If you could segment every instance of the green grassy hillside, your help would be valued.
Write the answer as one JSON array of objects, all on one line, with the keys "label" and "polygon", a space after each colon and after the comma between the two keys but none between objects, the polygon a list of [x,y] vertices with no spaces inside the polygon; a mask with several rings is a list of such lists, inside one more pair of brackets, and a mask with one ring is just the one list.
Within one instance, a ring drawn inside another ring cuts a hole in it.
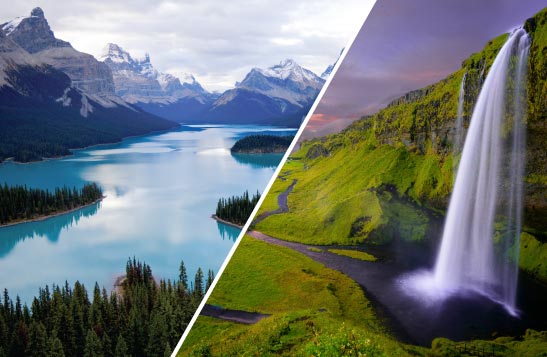
[{"label": "green grassy hillside", "polygon": [[[340,133],[304,142],[301,149],[291,157],[283,169],[284,180],[277,179],[260,212],[270,210],[276,203],[276,195],[294,179],[299,180],[289,197],[290,212],[269,217],[257,225],[257,229],[282,239],[317,244],[358,244],[362,243],[381,244],[396,239],[418,241],[426,237],[432,219],[442,218],[446,209],[454,178],[454,164],[460,157],[453,157],[453,140],[460,84],[465,73],[464,126],[468,125],[480,88],[499,50],[507,37],[507,33],[488,42],[482,51],[472,55],[463,62],[461,68],[437,83],[406,94],[372,116],[363,117]],[[547,281],[547,272],[534,257],[547,255],[547,150],[547,56],[547,8],[525,22],[532,41],[529,60],[528,88],[526,193],[525,202],[525,231],[527,236],[523,238],[521,268]],[[530,239],[534,239],[534,250],[527,249],[525,245]]]},{"label": "green grassy hillside", "polygon": [[[420,240],[425,236],[430,217],[442,213],[446,206],[452,186],[454,161],[452,154],[451,135],[457,113],[457,105],[460,83],[467,72],[464,118],[467,125],[481,84],[497,53],[506,39],[506,35],[502,35],[488,43],[482,52],[470,56],[463,64],[462,68],[436,84],[411,92],[396,100],[373,116],[364,117],[342,132],[305,142],[284,168],[285,181],[277,180],[271,192],[279,192],[282,187],[296,178],[298,182],[289,197],[290,213],[272,216],[257,225],[259,229],[285,239],[318,244],[371,242],[376,243],[385,243],[396,237],[412,240]],[[267,197],[261,211],[270,210],[276,199]]]},{"label": "green grassy hillside", "polygon": [[246,355],[280,355],[301,356],[320,355],[324,356],[365,354],[371,356],[395,356],[423,355],[424,349],[399,343],[385,332],[374,315],[372,308],[359,286],[347,277],[287,248],[270,245],[245,235],[208,302],[228,308],[272,314],[254,325],[244,325],[200,316],[183,345],[179,355],[193,355],[202,356],[211,355],[236,356],[245,351]]}]

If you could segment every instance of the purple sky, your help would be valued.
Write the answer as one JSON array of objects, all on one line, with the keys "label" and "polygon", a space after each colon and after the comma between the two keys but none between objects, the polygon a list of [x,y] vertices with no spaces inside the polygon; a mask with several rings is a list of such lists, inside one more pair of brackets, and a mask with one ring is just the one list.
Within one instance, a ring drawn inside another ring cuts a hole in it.
[{"label": "purple sky", "polygon": [[545,1],[529,0],[378,0],[317,108],[304,133],[303,138],[322,135],[342,129],[352,121],[365,114],[372,114],[395,98],[411,90],[423,87],[439,80],[460,67],[463,60],[473,53],[481,50],[488,40],[524,23],[527,19],[547,5]]}]

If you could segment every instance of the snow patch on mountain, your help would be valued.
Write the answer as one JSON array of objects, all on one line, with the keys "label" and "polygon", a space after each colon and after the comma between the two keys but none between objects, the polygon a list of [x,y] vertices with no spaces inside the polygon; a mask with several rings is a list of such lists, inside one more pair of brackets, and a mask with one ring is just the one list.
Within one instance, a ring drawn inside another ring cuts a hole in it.
[{"label": "snow patch on mountain", "polygon": [[182,83],[194,84],[198,83],[193,75],[185,72],[173,72],[173,75],[178,78],[181,82]]},{"label": "snow patch on mountain", "polygon": [[2,29],[6,35],[10,35],[19,25],[22,21],[30,17],[28,16],[21,16],[23,17],[18,17],[2,25]]},{"label": "snow patch on mountain", "polygon": [[289,79],[299,82],[310,81],[315,81],[317,77],[312,71],[305,69],[299,65],[291,59],[287,59],[279,63],[279,64],[266,69],[254,68],[259,72],[268,77],[277,78],[284,80]]},{"label": "snow patch on mountain", "polygon": [[42,9],[34,8],[29,16],[20,17],[0,25],[0,86],[15,87],[6,78],[6,71],[17,71],[24,66],[31,66],[36,68],[41,72],[45,71],[44,66],[48,65],[65,73],[71,80],[70,87],[66,88],[63,94],[54,101],[66,107],[73,105],[71,97],[75,91],[80,95],[82,104],[79,113],[86,118],[93,110],[93,105],[98,105],[106,108],[125,107],[135,112],[136,109],[114,93],[114,83],[110,69],[103,63],[98,61],[91,55],[77,51],[69,43],[56,38],[50,28]]},{"label": "snow patch on mountain", "polygon": [[249,72],[242,82],[236,84],[236,88],[242,88],[263,94],[270,97],[283,99],[297,106],[302,107],[309,104],[317,95],[324,84],[324,80],[311,71],[302,67],[292,59],[286,59],[278,64],[266,69],[254,68]]},{"label": "snow patch on mountain", "polygon": [[155,103],[163,105],[167,105],[175,103],[182,98],[194,98],[201,103],[211,102],[211,95],[198,83],[193,75],[185,73],[164,73],[157,70],[152,64],[149,54],[146,54],[144,58],[140,59],[132,57],[130,53],[125,51],[120,45],[110,43],[105,46],[99,59],[108,65],[113,74],[116,93],[130,103]]}]

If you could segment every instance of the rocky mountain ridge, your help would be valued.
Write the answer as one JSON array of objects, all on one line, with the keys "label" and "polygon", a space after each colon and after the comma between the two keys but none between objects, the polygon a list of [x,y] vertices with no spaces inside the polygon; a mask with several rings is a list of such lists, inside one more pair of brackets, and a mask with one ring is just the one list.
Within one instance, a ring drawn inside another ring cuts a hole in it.
[{"label": "rocky mountain ridge", "polygon": [[114,94],[114,84],[111,72],[105,64],[98,61],[91,55],[80,52],[74,49],[70,43],[56,38],[45,17],[42,9],[34,8],[29,17],[20,17],[0,25],[6,36],[34,57],[37,61],[51,65],[67,74],[71,79],[74,86],[91,95],[99,94],[103,96],[107,94]]},{"label": "rocky mountain ridge", "polygon": [[205,90],[192,74],[175,75],[161,72],[154,68],[147,54],[144,59],[136,59],[117,44],[108,44],[99,59],[108,65],[113,74],[116,93],[125,100],[136,105],[145,110],[168,119],[186,123],[276,124],[281,125],[298,126],[324,83],[323,79],[289,59],[266,69],[252,68],[242,81],[236,83],[235,88],[228,90],[221,94],[211,93]]},{"label": "rocky mountain ridge", "polygon": [[202,102],[208,101],[211,94],[206,91],[202,87],[191,74],[184,74],[177,76],[167,73],[163,73],[157,70],[152,64],[148,54],[142,59],[136,59],[132,57],[130,53],[126,51],[117,44],[109,43],[105,47],[99,60],[105,63],[111,70],[113,74],[116,93],[130,103],[149,103],[153,102],[166,104],[175,102],[179,99],[187,97],[193,97]]},{"label": "rocky mountain ridge", "polygon": [[0,161],[12,157],[19,161],[38,160],[42,158],[69,154],[71,149],[101,143],[116,142],[127,136],[144,134],[152,131],[172,129],[176,124],[145,112],[125,101],[114,93],[114,85],[111,71],[105,64],[96,60],[93,56],[77,51],[67,42],[55,38],[40,8],[36,8],[28,16],[0,25]]}]

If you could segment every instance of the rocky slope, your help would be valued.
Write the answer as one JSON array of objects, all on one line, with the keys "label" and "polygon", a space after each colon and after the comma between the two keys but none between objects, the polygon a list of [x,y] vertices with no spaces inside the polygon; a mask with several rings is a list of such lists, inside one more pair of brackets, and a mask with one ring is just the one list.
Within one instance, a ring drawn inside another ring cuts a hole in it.
[{"label": "rocky slope", "polygon": [[107,93],[114,94],[114,86],[112,76],[107,66],[97,60],[91,55],[77,51],[67,42],[57,39],[49,26],[43,12],[40,8],[35,8],[28,17],[19,17],[0,26],[8,37],[40,61],[51,65],[67,74],[71,79],[74,86],[89,94]]},{"label": "rocky slope", "polygon": [[193,97],[203,102],[209,101],[210,94],[196,80],[193,75],[184,73],[177,76],[167,73],[159,72],[152,64],[149,56],[147,53],[144,59],[135,59],[118,45],[110,43],[105,48],[99,59],[105,63],[111,70],[113,74],[116,93],[130,103],[148,103],[153,102],[166,104],[175,102],[179,99],[187,97]]},{"label": "rocky slope", "polygon": [[153,65],[148,54],[142,59],[135,59],[126,51],[118,45],[110,43],[104,49],[99,59],[105,63],[112,71],[114,80],[115,92],[125,100],[147,111],[165,118],[181,122],[191,121],[208,109],[217,96],[205,90],[193,75],[184,73],[177,76],[167,73],[159,72]]},{"label": "rocky slope", "polygon": [[37,8],[32,11],[31,16],[18,18],[0,26],[0,161],[12,156],[19,161],[37,160],[41,158],[68,154],[70,149],[94,144],[119,141],[126,136],[143,134],[157,130],[164,130],[174,127],[175,123],[148,114],[124,101],[114,93],[113,79],[109,68],[89,55],[77,51],[67,42],[55,38],[41,9]]},{"label": "rocky slope", "polygon": [[292,60],[288,59],[279,64],[266,69],[254,68],[248,73],[242,82],[236,84],[236,88],[227,91],[214,102],[210,110],[205,113],[205,118],[214,121],[229,121],[239,123],[245,123],[268,124],[275,123],[294,127],[298,127],[324,84],[324,79],[317,76],[312,72],[302,67]]}]

